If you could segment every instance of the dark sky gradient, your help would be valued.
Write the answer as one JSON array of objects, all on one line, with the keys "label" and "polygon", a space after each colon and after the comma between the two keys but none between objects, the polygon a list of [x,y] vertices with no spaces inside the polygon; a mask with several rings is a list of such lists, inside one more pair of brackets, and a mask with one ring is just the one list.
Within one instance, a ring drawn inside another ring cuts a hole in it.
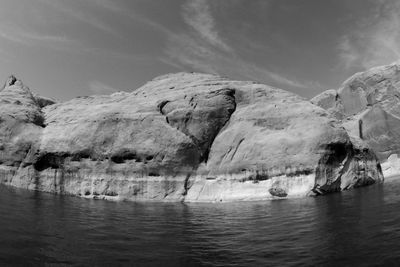
[{"label": "dark sky gradient", "polygon": [[306,97],[311,97],[324,90],[339,87],[342,81],[354,73],[375,66],[390,63],[400,58],[400,1],[390,0],[141,0],[0,0],[0,76],[4,79],[13,72],[33,90],[43,95],[65,100],[81,95],[106,94],[120,90],[132,91],[157,75],[173,72],[188,71],[215,73],[235,79],[254,80],[295,92]]}]

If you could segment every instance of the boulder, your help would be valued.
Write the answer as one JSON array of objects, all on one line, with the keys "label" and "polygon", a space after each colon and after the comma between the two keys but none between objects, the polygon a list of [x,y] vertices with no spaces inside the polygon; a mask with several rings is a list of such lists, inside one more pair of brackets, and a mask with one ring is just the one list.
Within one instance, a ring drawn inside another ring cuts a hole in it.
[{"label": "boulder", "polygon": [[[336,91],[329,90],[313,98],[311,102],[324,108],[339,119],[343,119],[343,124],[350,135],[357,136],[365,141],[377,155],[382,162],[386,162],[389,156],[400,152],[400,67],[399,63],[394,63],[389,65],[373,68],[364,72],[357,73],[344,82],[340,88]],[[332,101],[332,96],[336,93],[335,101]]]},{"label": "boulder", "polygon": [[[0,101],[6,101],[10,93],[18,100],[23,111],[15,103],[1,113],[5,116],[19,112],[21,116],[13,116],[13,122],[5,122],[2,142],[8,154],[0,155],[1,182],[10,185],[49,192],[115,200],[152,201],[220,201],[255,200],[323,194],[383,181],[380,165],[374,153],[358,138],[349,136],[338,120],[327,111],[292,93],[254,82],[231,80],[214,75],[194,73],[178,73],[157,77],[132,93],[120,92],[105,96],[80,97],[61,103],[50,103],[34,95],[20,82],[6,87],[0,94]],[[21,135],[25,145],[15,142],[15,133]]]},{"label": "boulder", "polygon": [[17,80],[14,76],[10,76],[5,84],[4,88],[0,92],[0,104],[2,108],[0,110],[0,163],[5,168],[18,167],[32,164],[33,155],[38,149],[40,144],[40,140],[44,125],[44,116],[41,109],[37,104],[36,100],[30,91],[28,87],[24,86],[21,81]]}]

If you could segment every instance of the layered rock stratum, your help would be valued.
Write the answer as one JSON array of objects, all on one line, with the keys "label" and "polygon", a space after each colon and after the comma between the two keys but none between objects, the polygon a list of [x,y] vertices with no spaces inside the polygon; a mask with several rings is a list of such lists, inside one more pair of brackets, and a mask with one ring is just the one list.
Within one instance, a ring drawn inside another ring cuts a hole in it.
[{"label": "layered rock stratum", "polygon": [[0,95],[0,183],[28,189],[93,198],[142,201],[202,201],[206,202],[246,200],[257,200],[323,194],[381,182],[383,178],[379,161],[368,145],[355,135],[350,137],[337,118],[329,112],[292,93],[254,82],[235,81],[213,75],[193,73],[178,73],[158,77],[133,92],[120,92],[104,96],[80,97],[61,103],[35,95],[20,81],[11,76]]},{"label": "layered rock stratum", "polygon": [[351,136],[356,136],[365,141],[383,163],[382,165],[385,176],[388,176],[400,174],[400,163],[397,156],[400,151],[400,63],[394,63],[392,64],[373,68],[364,72],[357,73],[345,81],[338,90],[328,90],[313,98],[311,102],[322,107],[339,119],[343,121],[343,125]]}]

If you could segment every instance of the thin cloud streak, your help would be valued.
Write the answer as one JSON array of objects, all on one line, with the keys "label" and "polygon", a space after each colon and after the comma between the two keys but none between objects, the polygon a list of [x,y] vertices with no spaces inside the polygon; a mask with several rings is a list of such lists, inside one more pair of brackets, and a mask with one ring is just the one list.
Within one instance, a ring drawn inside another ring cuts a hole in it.
[{"label": "thin cloud streak", "polygon": [[[87,12],[82,12],[82,10],[73,7],[69,1],[55,0],[38,0],[41,2],[68,16],[78,20],[87,24],[94,28],[113,35],[117,35],[116,31],[111,27],[95,16]],[[67,5],[63,3],[70,3]],[[96,3],[95,1],[91,3]]]},{"label": "thin cloud streak", "polygon": [[65,36],[52,35],[46,34],[41,34],[32,30],[28,31],[14,25],[5,25],[7,26],[2,25],[0,28],[0,37],[8,41],[21,44],[23,45],[30,46],[38,44],[38,43],[47,44],[50,46],[54,44],[60,45],[61,44],[71,44],[75,42]]},{"label": "thin cloud streak", "polygon": [[[210,9],[206,1],[198,0],[184,4],[182,8],[182,15],[186,23],[195,30],[196,35],[184,33],[180,34],[172,31],[160,24],[156,22],[136,14],[127,12],[123,7],[113,3],[108,0],[89,0],[96,6],[126,17],[130,19],[139,21],[161,32],[166,35],[168,39],[165,51],[167,57],[161,60],[168,64],[178,66],[184,70],[189,66],[195,70],[210,73],[245,77],[254,80],[266,79],[291,86],[305,88],[301,83],[242,60],[236,56],[232,48],[226,45],[220,38],[215,26],[215,20],[211,15]],[[96,55],[105,55],[126,60],[137,60],[146,61],[147,57],[106,50],[94,47],[88,47],[77,41],[70,39],[65,36],[48,35],[44,35],[31,31],[25,31],[20,28],[7,26],[0,30],[0,37],[5,38],[10,41],[25,45],[41,45],[55,49],[67,51],[75,53],[90,53]],[[66,8],[60,1],[39,0],[49,4],[65,13],[97,27],[96,20],[89,17],[83,18],[81,13],[77,12],[71,7]],[[107,87],[92,82],[90,88],[102,90]],[[107,31],[113,31],[111,28],[100,26],[100,29]],[[193,19],[189,19],[189,14],[193,15]]]},{"label": "thin cloud streak", "polygon": [[185,34],[171,36],[165,52],[168,58],[163,59],[163,62],[167,63],[177,68],[179,67],[183,70],[187,69],[188,66],[194,70],[214,74],[224,75],[232,77],[238,77],[258,81],[270,81],[273,83],[278,83],[284,85],[301,88],[308,88],[310,83],[304,84],[298,81],[286,77],[256,65],[244,61],[233,54],[222,53],[214,49],[204,41],[196,40],[190,36]]},{"label": "thin cloud streak", "polygon": [[173,31],[172,31],[163,25],[152,20],[138,13],[133,10],[129,10],[122,6],[117,3],[110,0],[90,0],[92,4],[94,4],[110,12],[112,12],[129,19],[132,20],[142,23],[160,32],[161,33],[168,35],[173,34]]},{"label": "thin cloud streak", "polygon": [[205,0],[193,0],[185,3],[182,7],[182,16],[185,22],[194,30],[186,33],[172,33],[168,34],[168,41],[165,50],[166,58],[161,59],[163,62],[175,67],[185,70],[189,67],[196,71],[233,77],[239,77],[259,81],[268,81],[282,85],[300,88],[307,88],[311,85],[315,86],[315,82],[302,83],[246,61],[239,57],[234,50],[223,42],[217,30],[215,19],[212,17],[210,8]]},{"label": "thin cloud streak", "polygon": [[226,51],[232,51],[232,49],[222,40],[217,31],[215,25],[216,23],[214,18],[211,13],[210,8],[206,0],[192,0],[187,2],[183,5],[182,10],[183,10],[182,15],[185,22],[190,26],[203,38],[208,42],[213,45],[217,47]]}]

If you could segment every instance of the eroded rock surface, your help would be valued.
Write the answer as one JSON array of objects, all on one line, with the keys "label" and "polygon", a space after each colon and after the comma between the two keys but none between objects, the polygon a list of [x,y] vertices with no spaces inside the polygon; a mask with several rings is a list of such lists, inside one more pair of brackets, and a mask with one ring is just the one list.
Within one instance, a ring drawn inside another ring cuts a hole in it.
[{"label": "eroded rock surface", "polygon": [[253,200],[323,194],[382,181],[382,176],[379,163],[373,152],[360,140],[355,137],[350,137],[338,121],[327,111],[294,94],[258,83],[228,80],[214,75],[191,73],[178,73],[158,77],[131,93],[121,92],[106,96],[79,97],[63,103],[59,103],[34,95],[20,81],[11,79],[0,93],[0,103],[5,103],[0,115],[1,120],[0,137],[1,145],[5,148],[0,156],[1,182],[7,184],[30,189],[89,197],[120,200],[209,201]]},{"label": "eroded rock surface", "polygon": [[[389,156],[399,154],[400,150],[400,66],[398,62],[390,65],[373,68],[367,71],[355,74],[343,83],[341,87],[336,91],[329,90],[312,99],[312,102],[328,110],[338,118],[343,120],[343,124],[351,136],[357,136],[363,139],[374,150],[381,161],[386,162]],[[332,96],[336,94],[334,102]]]}]

